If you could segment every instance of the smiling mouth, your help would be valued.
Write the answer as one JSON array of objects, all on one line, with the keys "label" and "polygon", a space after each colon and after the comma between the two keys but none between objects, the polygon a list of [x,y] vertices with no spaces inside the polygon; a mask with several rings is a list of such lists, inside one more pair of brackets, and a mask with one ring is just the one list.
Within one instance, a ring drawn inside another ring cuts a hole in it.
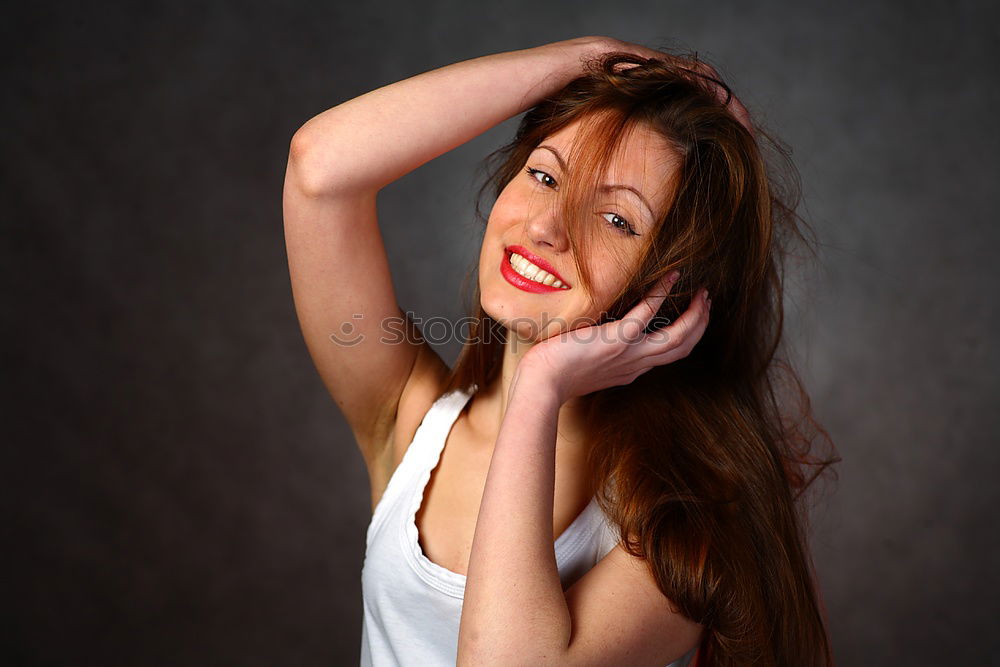
[{"label": "smiling mouth", "polygon": [[570,288],[552,274],[542,269],[517,253],[511,252],[508,256],[508,261],[513,270],[521,276],[532,281],[543,285],[561,289],[568,289]]},{"label": "smiling mouth", "polygon": [[523,280],[516,281],[515,285],[520,287],[528,285],[516,284],[525,281],[531,282],[531,287],[537,286],[563,290],[570,288],[561,277],[554,273],[554,269],[550,272],[538,264],[545,261],[540,258],[536,258],[519,246],[505,247],[504,269],[508,270],[504,274],[514,273]]}]

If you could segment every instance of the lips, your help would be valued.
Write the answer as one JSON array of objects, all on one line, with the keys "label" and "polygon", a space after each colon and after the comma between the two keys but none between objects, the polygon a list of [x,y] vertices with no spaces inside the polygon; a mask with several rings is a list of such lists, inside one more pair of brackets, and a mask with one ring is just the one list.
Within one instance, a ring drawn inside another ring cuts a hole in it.
[{"label": "lips", "polygon": [[510,253],[517,253],[529,261],[552,275],[564,284],[568,284],[560,274],[556,271],[554,267],[541,257],[535,255],[523,247],[518,245],[514,245],[506,247],[506,254],[509,259]]},{"label": "lips", "polygon": [[522,290],[534,293],[561,292],[563,288],[549,286],[526,278],[517,273],[510,264],[509,258],[512,253],[517,253],[540,268],[550,273],[563,284],[567,283],[550,264],[543,259],[529,252],[521,246],[514,245],[506,248],[501,261],[500,272],[508,282]]}]

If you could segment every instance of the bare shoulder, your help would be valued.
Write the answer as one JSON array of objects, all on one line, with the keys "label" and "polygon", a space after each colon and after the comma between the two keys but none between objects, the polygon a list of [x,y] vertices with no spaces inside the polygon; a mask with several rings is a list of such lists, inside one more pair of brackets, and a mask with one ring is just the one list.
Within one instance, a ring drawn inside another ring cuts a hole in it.
[{"label": "bare shoulder", "polygon": [[374,510],[396,468],[401,461],[419,425],[434,402],[441,396],[446,384],[449,368],[433,348],[424,341],[420,346],[413,368],[401,392],[393,422],[387,430],[387,437],[378,457],[368,469],[371,484],[372,506]]}]

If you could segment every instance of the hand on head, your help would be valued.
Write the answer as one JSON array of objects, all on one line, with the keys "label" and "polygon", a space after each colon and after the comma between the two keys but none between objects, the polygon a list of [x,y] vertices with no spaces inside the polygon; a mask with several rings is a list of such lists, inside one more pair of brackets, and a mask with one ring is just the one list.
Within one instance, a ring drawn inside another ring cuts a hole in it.
[{"label": "hand on head", "polygon": [[562,401],[606,388],[630,384],[639,376],[653,368],[687,357],[703,335],[708,324],[711,302],[706,288],[700,289],[685,311],[675,322],[646,333],[646,327],[653,323],[657,312],[676,281],[678,271],[658,282],[622,319],[595,326],[586,326],[556,335],[536,344],[523,359],[536,375],[534,381],[553,383]]},{"label": "hand on head", "polygon": [[[709,64],[697,59],[697,53],[693,59],[683,58],[640,45],[611,38],[606,38],[606,50],[627,52],[643,58],[667,62],[677,65],[690,71],[704,83],[711,85],[717,98],[751,134],[755,134],[748,110],[723,80],[715,68]],[[639,65],[625,63],[620,66],[622,71]]]}]

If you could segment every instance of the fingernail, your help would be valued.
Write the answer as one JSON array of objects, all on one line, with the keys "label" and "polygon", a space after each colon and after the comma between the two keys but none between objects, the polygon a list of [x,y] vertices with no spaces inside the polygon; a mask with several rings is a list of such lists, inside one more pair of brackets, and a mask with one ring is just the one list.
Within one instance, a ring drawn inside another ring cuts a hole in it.
[{"label": "fingernail", "polygon": [[676,282],[679,278],[680,272],[675,270],[668,276],[668,280],[671,284],[672,283]]}]

